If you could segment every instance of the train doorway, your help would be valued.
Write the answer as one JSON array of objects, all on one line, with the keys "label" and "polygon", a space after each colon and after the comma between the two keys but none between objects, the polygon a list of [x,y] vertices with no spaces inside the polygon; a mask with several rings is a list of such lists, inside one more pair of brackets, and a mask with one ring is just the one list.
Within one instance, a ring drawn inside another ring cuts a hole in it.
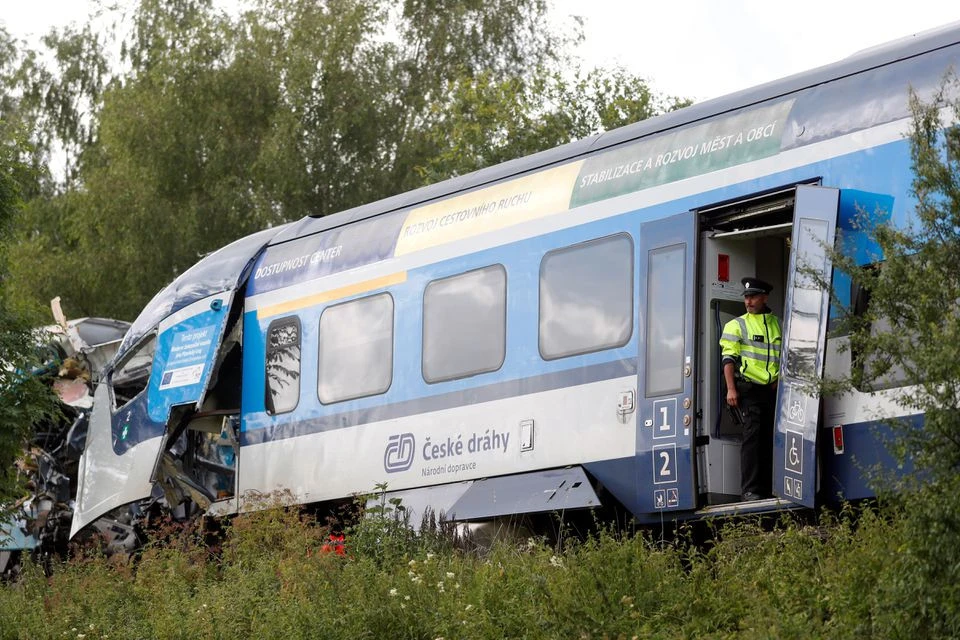
[{"label": "train doorway", "polygon": [[[816,285],[808,271],[811,267],[828,279],[831,270],[825,247],[832,245],[836,219],[838,190],[808,185],[794,185],[700,210],[700,260],[698,295],[698,381],[697,462],[699,505],[704,508],[741,502],[741,452],[744,430],[726,404],[726,386],[722,373],[719,340],[724,324],[744,313],[742,278],[758,277],[773,285],[767,304],[780,320],[783,331],[781,377],[788,381],[779,385],[774,439],[772,488],[774,495],[812,506],[816,480],[815,445],[820,398],[801,394],[799,379],[822,376],[829,292]],[[804,420],[793,417],[794,424],[786,425],[792,407],[800,406]],[[802,457],[808,461],[806,468],[797,463]]]}]

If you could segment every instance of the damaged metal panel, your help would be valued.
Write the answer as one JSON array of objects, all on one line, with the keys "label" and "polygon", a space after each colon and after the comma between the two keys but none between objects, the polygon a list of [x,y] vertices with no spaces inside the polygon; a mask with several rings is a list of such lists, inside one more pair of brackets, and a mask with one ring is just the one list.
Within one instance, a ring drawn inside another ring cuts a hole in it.
[{"label": "damaged metal panel", "polygon": [[154,297],[140,314],[124,338],[119,350],[120,357],[145,335],[155,329],[162,319],[197,301],[215,294],[233,291],[243,284],[251,266],[263,247],[278,233],[290,225],[283,225],[250,235],[214,252],[183,273]]},{"label": "damaged metal panel", "polygon": [[[238,353],[242,337],[229,326],[235,292],[244,285],[254,261],[271,238],[285,227],[276,227],[245,237],[205,257],[155,296],[132,325],[119,348],[116,363],[107,372],[103,391],[98,389],[88,443],[81,462],[76,509],[70,536],[117,507],[163,494],[173,510],[181,499],[205,509],[223,493],[233,496],[235,459],[230,415],[239,413],[239,399],[234,408],[223,408],[218,401],[203,405],[209,387],[218,375],[230,376],[235,364],[227,354]],[[216,476],[225,487],[206,487],[202,481],[204,474]],[[205,431],[212,432],[209,437],[197,435]],[[149,370],[149,379],[140,374]],[[234,384],[239,389],[239,373]]]},{"label": "damaged metal panel", "polygon": [[499,516],[599,507],[601,503],[583,469],[577,466],[567,468],[488,478],[475,481],[450,508],[445,519],[452,521],[482,520]]},{"label": "damaged metal panel", "polygon": [[[33,550],[37,545],[36,538],[26,533],[28,526],[25,518],[12,518],[6,521],[0,521],[0,552],[7,552],[19,550]],[[3,572],[3,562],[0,562],[0,572]]]},{"label": "damaged metal panel", "polygon": [[[71,529],[71,537],[92,521],[119,506],[149,497],[153,489],[154,472],[169,432],[168,425],[173,407],[186,405],[195,410],[201,406],[226,326],[232,299],[230,292],[202,299],[171,315],[160,323],[156,339],[151,335],[129,350],[108,377],[107,383],[98,386],[86,449],[81,460],[76,509]],[[161,465],[161,471],[170,471],[169,467]]]},{"label": "damaged metal panel", "polygon": [[127,448],[119,455],[114,448],[115,440],[111,423],[111,400],[107,383],[97,385],[94,401],[94,407],[89,426],[85,452],[81,457],[79,469],[79,481],[75,509],[69,534],[71,538],[81,529],[98,517],[121,505],[147,497],[153,491],[150,476],[162,443],[162,433],[150,438],[146,438]]}]

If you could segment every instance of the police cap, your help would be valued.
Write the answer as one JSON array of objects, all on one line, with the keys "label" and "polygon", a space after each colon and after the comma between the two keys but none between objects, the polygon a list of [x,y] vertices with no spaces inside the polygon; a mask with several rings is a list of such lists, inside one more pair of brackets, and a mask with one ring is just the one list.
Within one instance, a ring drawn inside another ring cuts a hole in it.
[{"label": "police cap", "polygon": [[769,294],[773,287],[769,283],[753,277],[746,277],[741,280],[744,287],[743,295]]}]

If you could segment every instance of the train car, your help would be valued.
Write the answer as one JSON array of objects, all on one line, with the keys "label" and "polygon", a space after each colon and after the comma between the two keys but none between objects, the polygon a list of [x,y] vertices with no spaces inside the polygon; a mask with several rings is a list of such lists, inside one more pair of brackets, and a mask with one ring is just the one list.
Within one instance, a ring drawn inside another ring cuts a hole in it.
[{"label": "train car", "polygon": [[[161,493],[172,506],[214,513],[236,513],[270,492],[285,490],[298,504],[336,503],[381,486],[415,511],[430,508],[452,522],[482,521],[519,514],[618,507],[640,523],[867,497],[873,492],[864,470],[887,455],[875,425],[881,416],[902,413],[889,391],[821,398],[803,382],[850,369],[843,336],[827,336],[831,315],[829,280],[838,298],[849,300],[850,280],[832,272],[829,247],[842,229],[850,252],[866,261],[872,247],[852,223],[859,211],[875,212],[900,225],[912,216],[908,91],[929,97],[960,58],[960,23],[856,54],[837,63],[328,217],[310,217],[244,238],[203,259],[157,295],[132,326],[97,392],[80,475],[72,535],[111,510]],[[741,429],[724,409],[719,340],[723,323],[743,312],[741,277],[760,275],[774,286],[769,304],[783,320],[783,363],[773,449],[775,498],[744,504],[739,487]]]}]

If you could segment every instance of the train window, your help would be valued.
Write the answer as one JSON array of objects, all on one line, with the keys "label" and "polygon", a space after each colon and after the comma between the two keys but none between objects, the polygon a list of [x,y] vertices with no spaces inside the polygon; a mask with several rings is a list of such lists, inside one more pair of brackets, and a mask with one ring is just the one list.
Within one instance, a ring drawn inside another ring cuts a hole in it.
[{"label": "train window", "polygon": [[[885,362],[878,353],[867,356],[855,350],[852,354],[853,360],[861,369],[862,378],[857,387],[861,391],[874,391],[904,386],[911,383],[908,369],[916,370],[913,362],[908,357],[903,360],[887,357]],[[851,294],[855,314],[862,317],[866,315],[870,307],[871,291],[863,286],[853,286]],[[870,335],[875,338],[893,332],[893,325],[888,317],[882,316],[869,323]],[[903,332],[896,332],[898,344],[903,344]],[[875,263],[864,268],[871,269],[881,268],[881,264]],[[911,351],[907,349],[902,352],[907,354]]]},{"label": "train window", "polygon": [[823,296],[820,282],[827,274],[826,240],[828,235],[828,223],[822,220],[801,218],[797,234],[794,283],[790,292],[790,306],[786,323],[790,334],[784,364],[784,372],[800,379],[814,379],[821,374],[819,357],[820,317]]},{"label": "train window", "polygon": [[115,369],[111,377],[111,385],[114,407],[119,408],[127,404],[147,388],[149,382],[156,342],[156,334],[150,334],[141,344],[134,348],[130,352]]},{"label": "train window", "polygon": [[392,382],[393,364],[393,326],[394,304],[390,294],[383,293],[329,307],[321,314],[319,333],[318,395],[321,402],[327,404],[382,393],[388,390]]},{"label": "train window", "polygon": [[[861,358],[860,363],[863,368],[863,378],[865,382],[860,385],[862,390],[873,391],[905,386],[911,382],[906,365],[915,370],[914,363],[908,359],[907,363],[888,357],[884,363],[878,353],[869,358]],[[870,326],[871,337],[875,337],[893,332],[893,327],[888,317],[883,317],[874,321]],[[883,370],[882,374],[878,373]]]},{"label": "train window", "polygon": [[497,370],[503,365],[505,355],[506,321],[506,271],[502,265],[494,265],[428,283],[424,293],[422,374],[426,382],[431,383],[455,379]]},{"label": "train window", "polygon": [[648,269],[645,356],[646,397],[680,392],[683,387],[683,376],[685,337],[685,278],[686,244],[680,244],[651,250],[648,255]]},{"label": "train window", "polygon": [[301,367],[301,327],[299,318],[292,316],[273,321],[268,327],[266,353],[266,387],[265,400],[267,412],[274,415],[293,411],[299,403]]},{"label": "train window", "polygon": [[633,326],[633,241],[627,234],[618,234],[553,251],[545,255],[541,263],[539,299],[539,345],[541,356],[549,360],[621,346],[629,342]]}]

